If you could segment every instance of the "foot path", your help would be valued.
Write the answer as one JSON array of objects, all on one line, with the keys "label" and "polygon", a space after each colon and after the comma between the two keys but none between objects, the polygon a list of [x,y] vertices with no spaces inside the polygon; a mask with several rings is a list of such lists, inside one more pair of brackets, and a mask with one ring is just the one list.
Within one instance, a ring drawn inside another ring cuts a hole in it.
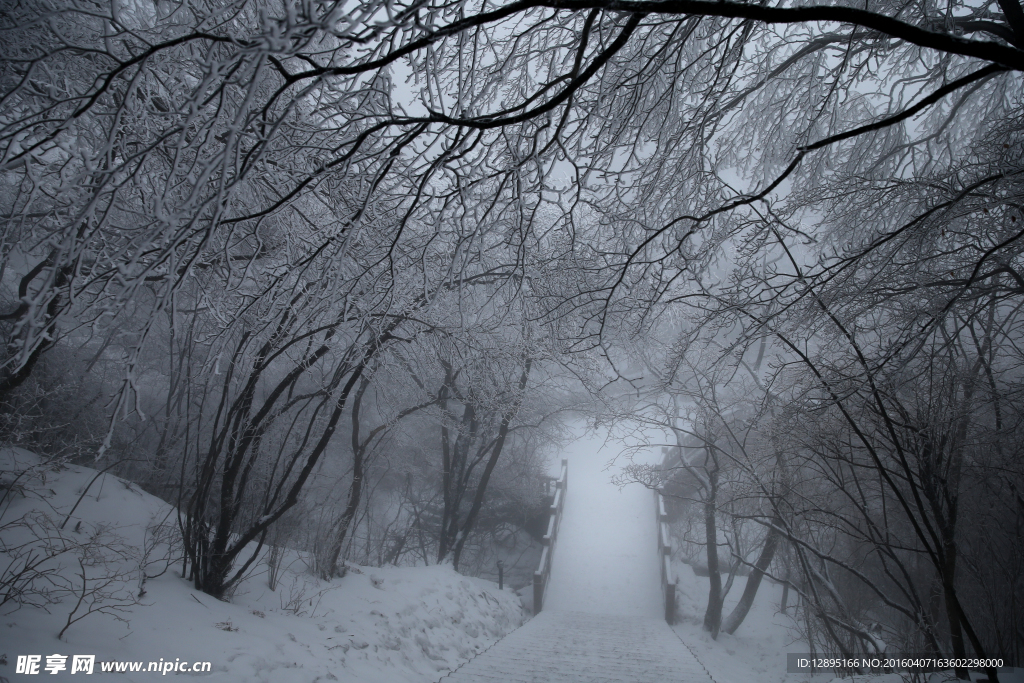
[{"label": "foot path", "polygon": [[543,612],[444,679],[442,683],[504,682],[512,683],[712,683],[700,664],[663,621],[650,617],[599,615],[551,610]]},{"label": "foot path", "polygon": [[636,484],[620,489],[609,481],[617,470],[604,468],[615,452],[600,439],[582,438],[562,456],[569,459],[567,498],[553,558],[552,573],[542,613],[442,680],[447,683],[501,682],[518,683],[712,683],[710,676],[664,621],[657,553],[657,530],[652,493]]}]

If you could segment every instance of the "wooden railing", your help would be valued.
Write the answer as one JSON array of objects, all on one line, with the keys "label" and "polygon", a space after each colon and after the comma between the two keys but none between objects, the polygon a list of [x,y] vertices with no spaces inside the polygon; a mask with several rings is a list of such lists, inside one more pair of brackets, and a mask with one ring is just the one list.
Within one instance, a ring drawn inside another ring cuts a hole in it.
[{"label": "wooden railing", "polygon": [[560,476],[554,482],[555,486],[554,497],[550,507],[550,512],[547,530],[542,540],[543,547],[538,569],[534,572],[533,591],[533,613],[537,614],[541,611],[550,574],[554,547],[559,527],[566,494],[567,480],[567,459],[562,459]]},{"label": "wooden railing", "polygon": [[671,544],[663,495],[655,491],[656,512],[658,527],[658,549],[665,609],[665,618],[668,624],[674,624],[676,619],[676,583],[671,570]]}]

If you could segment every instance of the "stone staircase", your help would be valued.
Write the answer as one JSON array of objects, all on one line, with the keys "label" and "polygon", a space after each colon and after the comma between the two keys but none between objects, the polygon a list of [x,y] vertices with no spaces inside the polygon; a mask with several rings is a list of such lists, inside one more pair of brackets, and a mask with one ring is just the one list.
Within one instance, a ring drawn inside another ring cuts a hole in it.
[{"label": "stone staircase", "polygon": [[609,615],[574,612],[544,611],[476,657],[442,679],[440,683],[480,683],[485,682],[524,683],[714,683],[701,664],[661,618]]}]

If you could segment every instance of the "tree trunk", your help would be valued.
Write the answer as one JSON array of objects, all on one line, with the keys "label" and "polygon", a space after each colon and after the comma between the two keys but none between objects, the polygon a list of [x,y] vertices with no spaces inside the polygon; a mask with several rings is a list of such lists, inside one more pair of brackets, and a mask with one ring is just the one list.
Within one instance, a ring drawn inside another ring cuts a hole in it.
[{"label": "tree trunk", "polygon": [[499,458],[506,440],[510,424],[517,414],[528,380],[532,364],[532,359],[527,359],[519,383],[519,400],[515,401],[512,406],[502,417],[498,436],[476,490],[471,508],[460,531],[460,535],[454,549],[453,558],[453,567],[457,570],[464,546],[473,527],[483,502],[490,477]]},{"label": "tree trunk", "polygon": [[716,504],[717,482],[717,471],[711,473],[708,497],[705,501],[704,508],[707,556],[710,584],[708,603],[703,626],[704,630],[709,631],[713,639],[717,639],[721,625],[722,605],[722,587],[717,548]]},{"label": "tree trunk", "polygon": [[356,393],[353,398],[351,443],[353,454],[353,472],[347,504],[337,527],[326,566],[321,569],[322,579],[329,580],[337,574],[337,566],[348,530],[360,504],[364,475],[365,454],[366,444],[361,444],[359,426],[361,401],[370,383],[369,377],[364,376]]},{"label": "tree trunk", "polygon": [[448,416],[448,401],[450,390],[450,384],[453,380],[452,367],[442,358],[441,362],[445,370],[445,378],[438,392],[439,404],[442,415],[441,426],[442,474],[442,490],[443,506],[437,556],[436,561],[441,562],[448,552],[447,535],[447,528],[451,514],[452,504],[453,475],[452,468],[452,445],[449,430],[445,420]]},{"label": "tree trunk", "polygon": [[[444,491],[444,508],[438,550],[437,563],[442,562],[454,549],[458,537],[460,514],[462,503],[468,491],[469,484],[467,466],[471,449],[477,442],[477,436],[481,421],[478,418],[476,407],[471,403],[465,403],[459,433],[451,444],[446,473],[447,486]],[[443,427],[443,440],[448,442],[447,428]]]},{"label": "tree trunk", "polygon": [[[962,659],[966,656],[966,651],[961,624],[961,618],[956,599],[954,583],[955,577],[956,551],[955,544],[947,541],[944,545],[944,564],[941,578],[953,658]],[[954,672],[957,678],[963,680],[969,680],[969,674],[967,668],[955,668]]]},{"label": "tree trunk", "polygon": [[[764,575],[771,563],[776,551],[780,538],[779,528],[782,523],[777,511],[766,536],[761,553],[753,569],[747,579],[745,589],[737,605],[725,620],[721,629],[728,634],[733,634],[742,623],[751,607]],[[785,592],[783,602],[783,613],[785,610]]]}]

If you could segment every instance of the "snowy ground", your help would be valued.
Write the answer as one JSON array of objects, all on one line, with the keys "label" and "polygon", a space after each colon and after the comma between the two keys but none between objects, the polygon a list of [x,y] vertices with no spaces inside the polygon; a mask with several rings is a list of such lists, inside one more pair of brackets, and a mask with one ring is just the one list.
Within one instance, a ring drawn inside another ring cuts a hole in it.
[{"label": "snowy ground", "polygon": [[[717,682],[755,680],[761,683],[796,683],[800,681],[832,681],[833,675],[821,674],[813,677],[787,673],[787,652],[804,652],[806,648],[793,640],[788,617],[777,612],[781,601],[781,587],[766,580],[762,584],[749,614],[734,636],[722,633],[715,642],[702,627],[709,586],[709,578],[695,575],[691,567],[678,561],[674,566],[677,577],[678,622],[674,628],[678,636],[692,648]],[[742,593],[744,580],[740,578],[727,597],[724,613],[728,614]]]},{"label": "snowy ground", "polygon": [[[13,612],[11,602],[0,609],[0,680],[33,680],[15,672],[18,655],[42,655],[41,674],[48,655],[95,654],[97,661],[210,661],[213,669],[202,680],[233,682],[262,681],[307,683],[338,680],[354,683],[433,682],[520,625],[524,618],[518,598],[511,590],[499,591],[494,583],[459,575],[447,566],[408,568],[357,568],[344,578],[327,583],[316,581],[294,552],[284,559],[290,565],[275,592],[270,590],[262,563],[227,603],[197,591],[172,570],[148,582],[141,601],[118,614],[124,621],[105,614],[92,614],[70,626],[62,639],[57,638],[77,600],[72,594],[55,594],[59,601],[42,609],[26,606]],[[168,518],[169,506],[114,476],[100,475],[76,509],[62,534],[73,542],[85,542],[94,537],[127,558],[116,564],[127,580],[114,587],[120,596],[137,595],[139,559],[147,527]],[[0,452],[0,482],[9,487],[13,471],[36,465],[32,478],[23,477],[16,485],[27,484],[27,496],[16,495],[9,509],[0,504],[0,525],[28,514],[45,514],[58,525],[97,472],[76,465],[56,470],[39,466],[39,458],[20,450]],[[150,681],[158,673],[100,673],[98,664],[90,680]],[[62,576],[69,581],[81,569],[72,553],[62,558]],[[24,538],[25,528],[7,527],[0,539],[9,548]],[[46,679],[78,680],[79,674],[70,674],[70,656],[66,670]],[[0,553],[0,572],[7,566],[10,556]],[[158,546],[149,560],[161,554]]]},{"label": "snowy ground", "polygon": [[[149,582],[140,601],[114,616],[94,613],[71,625],[62,639],[56,638],[77,603],[75,595],[59,592],[81,570],[73,552],[64,557],[52,604],[13,610],[10,603],[0,608],[0,681],[33,680],[14,672],[18,655],[41,655],[41,673],[49,655],[94,654],[98,662],[210,661],[213,669],[202,679],[216,681],[395,683],[436,681],[519,626],[524,618],[517,596],[491,582],[464,577],[445,566],[410,568],[355,568],[347,577],[327,583],[315,581],[296,552],[286,555],[280,585],[270,591],[265,564],[258,565],[228,604],[196,591],[172,569]],[[590,614],[599,623],[604,615],[657,619],[662,615],[653,494],[636,485],[620,489],[610,482],[618,469],[605,466],[619,451],[602,439],[583,436],[564,454],[570,460],[568,494],[549,587],[547,610]],[[148,531],[173,512],[166,504],[118,478],[97,473],[85,467],[50,468],[24,451],[0,451],[0,492],[14,490],[0,506],[0,540],[8,550],[27,538],[25,527],[1,525],[35,514],[36,528],[53,530],[71,512],[66,528],[50,538],[92,548],[87,576],[95,576],[103,552],[121,556],[114,564],[126,579],[110,592],[131,598],[139,594],[138,575]],[[714,642],[701,628],[709,581],[677,562],[680,623],[673,629],[682,646],[694,653],[716,683],[827,683],[833,676],[786,674],[786,653],[804,651],[790,636],[788,617],[777,613],[782,588],[765,581],[747,619],[734,636],[723,634]],[[98,663],[90,680],[149,681],[156,673],[100,673]],[[163,547],[157,543],[147,557],[151,574],[159,570]],[[740,579],[727,600],[727,612],[743,590]],[[856,677],[876,683],[898,683],[898,677]],[[1002,675],[1003,683],[1024,683],[1024,674]],[[14,482],[11,473],[31,467],[31,475]],[[10,555],[0,553],[0,573],[8,566]],[[62,680],[72,675],[65,670],[56,676]],[[70,508],[89,487],[72,514]]]}]

